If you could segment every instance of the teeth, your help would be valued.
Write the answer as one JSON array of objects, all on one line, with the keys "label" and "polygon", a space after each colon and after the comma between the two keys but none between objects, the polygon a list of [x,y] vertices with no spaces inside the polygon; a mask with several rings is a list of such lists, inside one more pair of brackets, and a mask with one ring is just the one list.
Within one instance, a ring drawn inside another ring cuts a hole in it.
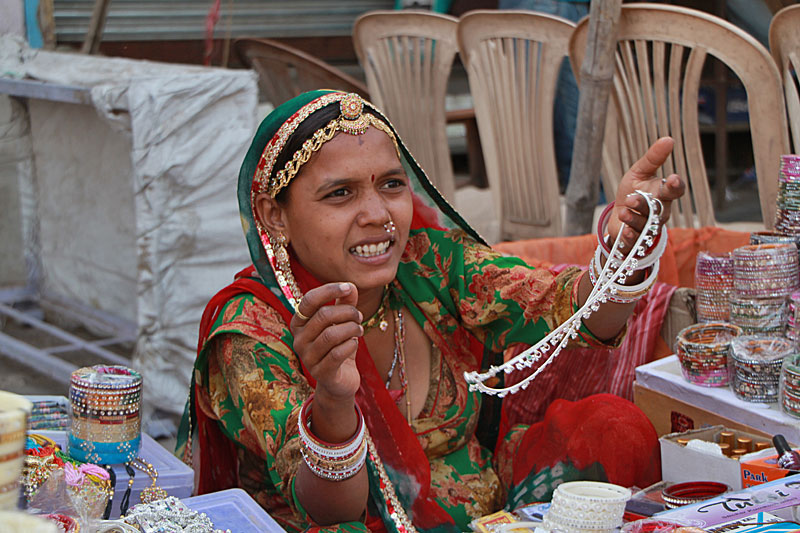
[{"label": "teeth", "polygon": [[355,254],[360,256],[367,257],[378,255],[385,253],[392,241],[386,241],[378,244],[363,245],[365,246],[358,245],[351,249],[351,253],[355,253]]}]

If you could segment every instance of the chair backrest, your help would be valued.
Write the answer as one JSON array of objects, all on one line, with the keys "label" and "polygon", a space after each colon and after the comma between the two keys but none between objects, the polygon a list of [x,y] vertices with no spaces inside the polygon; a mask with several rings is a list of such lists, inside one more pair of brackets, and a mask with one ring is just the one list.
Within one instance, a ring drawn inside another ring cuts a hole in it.
[{"label": "chair backrest", "polygon": [[480,10],[465,14],[459,21],[458,36],[462,60],[466,65],[490,187],[495,197],[496,212],[501,213],[501,238],[512,240],[562,235],[562,222],[553,131],[553,106],[560,67],[568,52],[568,43],[575,24],[559,17],[527,11]]},{"label": "chair backrest", "polygon": [[268,101],[276,106],[304,92],[321,88],[334,89],[357,93],[366,98],[370,97],[368,91],[363,83],[342,71],[311,55],[283,43],[267,39],[249,38],[241,38],[234,41],[234,47],[242,62],[254,69],[259,74],[259,84]]},{"label": "chair backrest", "polygon": [[454,202],[455,185],[446,132],[445,99],[448,79],[457,50],[456,35],[457,21],[454,17],[427,12],[405,11],[374,11],[361,16],[356,20],[353,31],[355,49],[365,73],[372,100],[387,116],[394,125],[414,156],[437,188],[449,202]]},{"label": "chair backrest", "polygon": [[779,11],[773,18],[770,25],[769,36],[770,48],[782,78],[785,98],[792,140],[793,153],[800,153],[800,86],[798,82],[798,73],[800,73],[800,4],[787,7]]},{"label": "chair backrest", "polygon": [[[611,104],[615,112],[609,112],[611,124],[605,128],[611,134],[604,146],[604,175],[619,180],[626,169],[645,152],[648,146],[660,136],[670,135],[677,141],[673,153],[659,172],[662,177],[674,172],[685,179],[689,189],[673,212],[672,225],[688,227],[715,225],[713,207],[700,140],[698,117],[698,97],[703,67],[707,54],[715,57],[732,70],[743,83],[747,96],[750,126],[762,216],[767,229],[773,227],[777,196],[780,155],[788,149],[788,138],[779,73],[768,51],[750,35],[724,20],[700,11],[674,6],[655,4],[633,4],[623,6],[618,28],[618,39]],[[577,26],[570,43],[570,57],[577,76],[584,57],[588,35],[588,19],[583,19]]]}]

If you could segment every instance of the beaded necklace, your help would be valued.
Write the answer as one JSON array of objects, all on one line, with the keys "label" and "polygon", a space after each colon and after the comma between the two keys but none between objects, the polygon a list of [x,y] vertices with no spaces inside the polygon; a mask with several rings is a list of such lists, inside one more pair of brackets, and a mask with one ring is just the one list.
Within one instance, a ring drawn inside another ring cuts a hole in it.
[{"label": "beaded necklace", "polygon": [[380,306],[373,315],[361,323],[365,333],[377,326],[379,327],[381,331],[386,331],[388,328],[388,322],[386,319],[386,308],[388,303],[389,293],[388,285],[384,286],[383,294]]}]

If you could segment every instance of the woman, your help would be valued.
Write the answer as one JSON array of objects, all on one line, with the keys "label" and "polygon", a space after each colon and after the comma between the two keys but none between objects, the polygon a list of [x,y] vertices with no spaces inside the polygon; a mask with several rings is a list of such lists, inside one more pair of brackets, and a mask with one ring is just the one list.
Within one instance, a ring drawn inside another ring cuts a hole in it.
[{"label": "woman", "polygon": [[[469,391],[462,373],[488,367],[511,343],[534,343],[571,315],[592,291],[590,278],[574,267],[556,276],[493,252],[433,188],[384,116],[356,95],[316,90],[278,106],[260,125],[238,178],[240,211],[254,266],[240,273],[237,281],[212,299],[203,319],[193,386],[182,435],[195,434],[195,466],[199,468],[199,493],[240,485],[289,530],[315,525],[374,531],[465,530],[472,519],[521,502],[547,499],[550,493],[539,490],[544,470],[555,481],[594,477],[627,484],[651,482],[659,477],[656,433],[638,410],[627,402],[606,395],[585,399],[578,412],[566,405],[554,405],[555,415],[529,429],[519,427],[501,438],[493,455],[475,436],[480,417],[497,427],[480,395]],[[623,238],[629,247],[645,224],[646,203],[633,189],[649,190],[663,202],[665,221],[670,204],[684,189],[677,175],[661,181],[650,177],[671,151],[671,140],[660,140],[622,181],[608,232],[614,237],[624,222]],[[625,304],[606,303],[580,327],[578,343],[597,346],[617,343],[636,298]],[[584,428],[623,428],[625,442],[598,450],[571,444],[570,420],[578,414]],[[555,456],[550,437],[554,431],[566,438]],[[192,444],[181,437],[184,458],[190,459]],[[641,282],[646,274],[638,271],[629,281]]]}]

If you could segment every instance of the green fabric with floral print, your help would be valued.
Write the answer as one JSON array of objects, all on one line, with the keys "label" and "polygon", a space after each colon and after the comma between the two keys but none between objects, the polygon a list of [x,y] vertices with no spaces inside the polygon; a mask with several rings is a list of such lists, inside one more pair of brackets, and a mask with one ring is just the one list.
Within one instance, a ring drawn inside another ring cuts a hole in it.
[{"label": "green fabric with floral print", "polygon": [[[573,313],[572,291],[581,271],[572,268],[557,276],[546,270],[530,268],[519,259],[500,255],[458,230],[412,230],[392,291],[392,307],[404,306],[429,336],[434,347],[429,394],[420,416],[411,424],[431,464],[433,495],[463,531],[472,519],[503,508],[508,480],[501,481],[489,450],[481,446],[474,435],[482,402],[479,393],[469,391],[462,373],[479,369],[475,356],[468,351],[467,330],[492,351],[499,352],[514,342],[534,343]],[[285,528],[298,531],[309,525],[293,491],[294,474],[301,460],[297,423],[299,408],[312,391],[292,350],[292,336],[279,314],[249,294],[231,299],[218,317],[200,357],[195,378],[203,391],[197,405],[219,421],[225,435],[237,444],[240,484]],[[582,343],[596,345],[597,341],[584,331]],[[353,522],[343,530],[356,531],[364,525]]]}]

